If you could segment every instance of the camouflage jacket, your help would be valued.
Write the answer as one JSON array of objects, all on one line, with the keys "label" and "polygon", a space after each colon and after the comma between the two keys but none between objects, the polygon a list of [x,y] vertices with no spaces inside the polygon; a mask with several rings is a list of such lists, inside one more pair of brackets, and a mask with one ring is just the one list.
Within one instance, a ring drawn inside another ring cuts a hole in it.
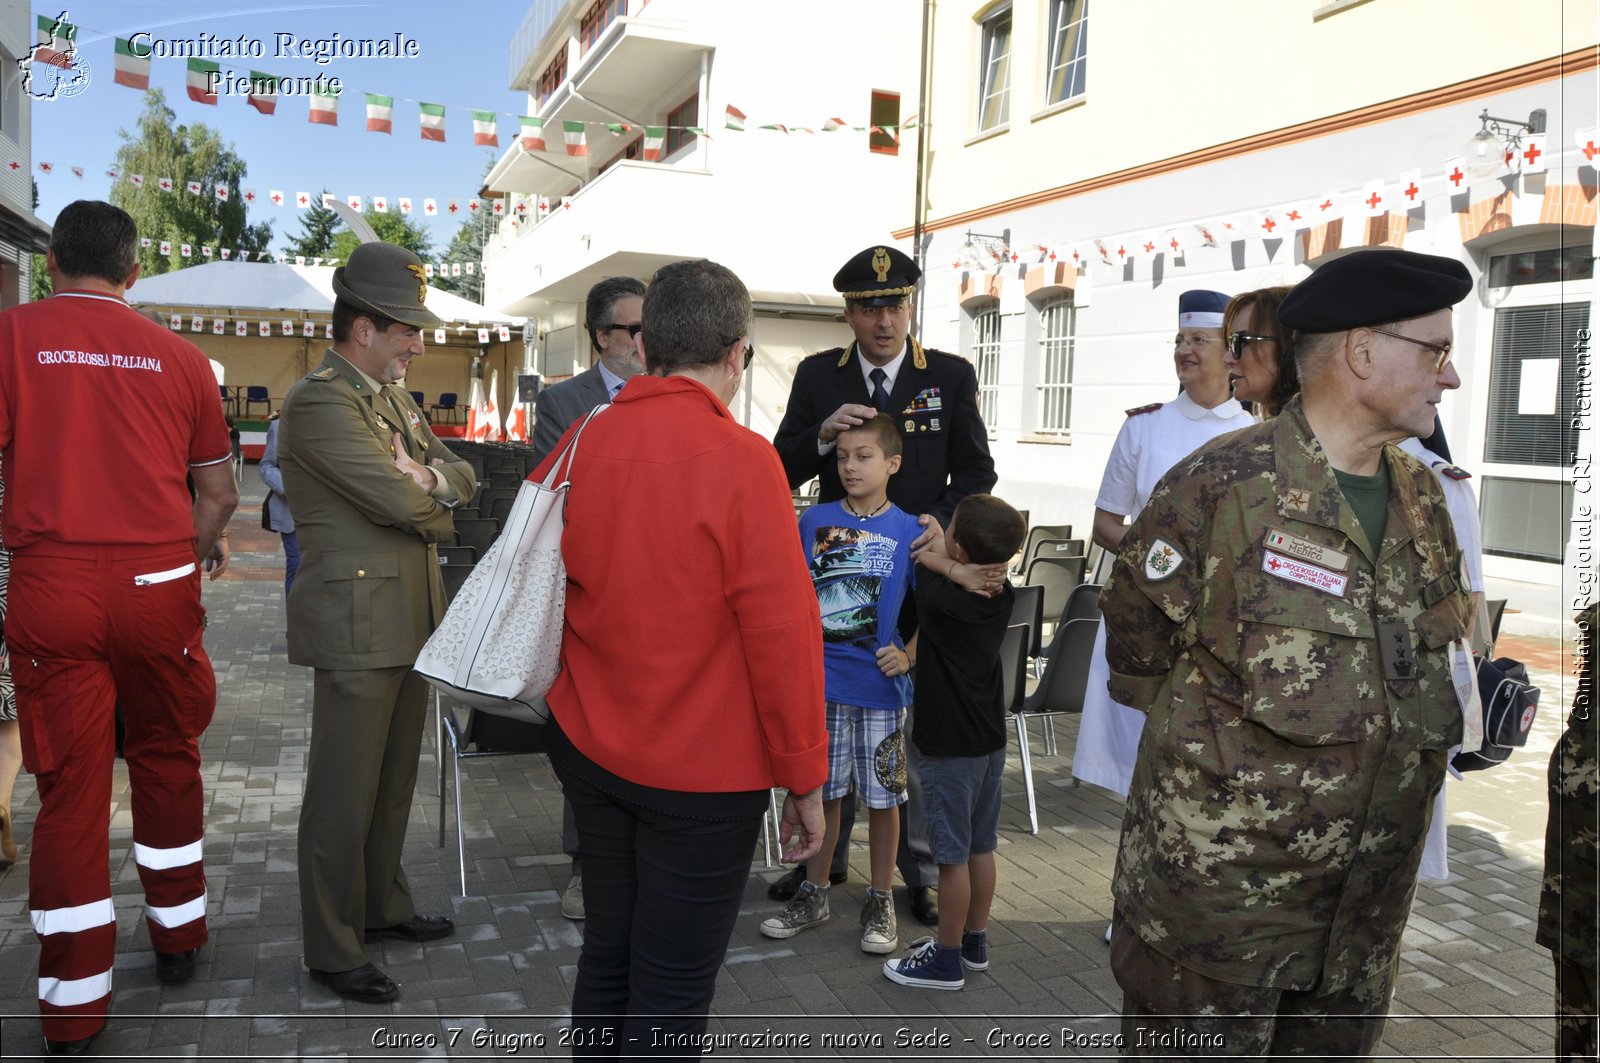
[{"label": "camouflage jacket", "polygon": [[1579,618],[1582,642],[1580,675],[1567,727],[1552,753],[1548,775],[1549,804],[1543,880],[1535,940],[1554,951],[1560,960],[1593,969],[1600,965],[1596,944],[1600,939],[1600,907],[1596,887],[1600,880],[1600,721],[1597,717],[1595,655],[1600,643],[1595,636],[1597,609],[1591,604]]},{"label": "camouflage jacket", "polygon": [[1460,578],[1461,555],[1439,486],[1428,469],[1392,445],[1383,451],[1391,482],[1385,533],[1375,557],[1296,398],[1276,419],[1209,442],[1172,468],[1127,534],[1102,597],[1112,697],[1147,714],[1124,820],[1114,883],[1115,903],[1148,944],[1186,968],[1228,983],[1297,990],[1340,988],[1383,972],[1398,950],[1435,796],[1443,781],[1447,752],[1462,734],[1462,714],[1449,677],[1449,642],[1464,633],[1468,599]]}]

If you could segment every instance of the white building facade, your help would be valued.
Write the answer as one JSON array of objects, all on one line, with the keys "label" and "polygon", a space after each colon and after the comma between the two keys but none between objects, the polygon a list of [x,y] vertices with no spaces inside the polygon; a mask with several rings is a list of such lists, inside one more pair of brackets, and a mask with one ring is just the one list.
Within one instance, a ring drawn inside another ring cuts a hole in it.
[{"label": "white building facade", "polygon": [[[506,212],[485,252],[486,304],[541,323],[540,368],[548,382],[587,369],[591,350],[582,326],[587,289],[605,276],[628,275],[644,280],[665,262],[704,257],[726,264],[747,283],[757,307],[756,358],[738,414],[754,429],[770,436],[780,418],[794,368],[803,356],[850,340],[830,279],[848,257],[875,242],[888,242],[913,197],[912,152],[891,150],[916,99],[916,42],[922,7],[913,0],[876,0],[868,4],[824,0],[788,10],[727,0],[537,0],[512,41],[511,85],[528,92],[528,115],[541,120],[545,150],[527,150],[520,141],[503,154],[485,180],[485,194],[500,198]],[[564,134],[569,122],[582,123],[587,155],[568,155]]]},{"label": "white building facade", "polygon": [[27,4],[8,2],[0,6],[0,310],[28,300],[31,282],[30,254],[46,250],[50,229],[32,213],[31,99],[23,89],[19,60],[28,56],[35,41],[35,18]]},{"label": "white building facade", "polygon": [[[1592,3],[1540,0],[1509,10],[1488,0],[1231,0],[1203,6],[1171,0],[1008,0],[937,4],[929,50],[933,74],[922,107],[926,181],[923,216],[903,219],[896,234],[910,250],[920,241],[925,270],[921,338],[975,361],[1000,479],[998,491],[1040,521],[1088,526],[1099,481],[1125,410],[1176,394],[1170,347],[1179,293],[1193,287],[1236,293],[1302,279],[1316,263],[1358,247],[1391,246],[1460,258],[1477,280],[1475,295],[1458,308],[1455,321],[1461,389],[1446,396],[1441,414],[1454,459],[1476,477],[1489,577],[1559,585],[1576,546],[1591,543],[1595,497],[1587,484],[1594,434],[1584,430],[1592,392],[1587,343],[1595,297],[1597,21]],[[1489,159],[1467,153],[1483,113],[1504,120],[1488,133]]]}]

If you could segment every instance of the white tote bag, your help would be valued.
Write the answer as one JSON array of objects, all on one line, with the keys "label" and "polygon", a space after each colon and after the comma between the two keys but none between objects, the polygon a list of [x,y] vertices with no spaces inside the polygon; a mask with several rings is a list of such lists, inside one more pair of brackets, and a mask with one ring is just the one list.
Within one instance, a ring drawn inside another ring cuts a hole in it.
[{"label": "white tote bag", "polygon": [[566,574],[561,552],[565,502],[579,438],[590,420],[609,407],[602,405],[591,411],[541,483],[523,481],[499,536],[469,575],[416,660],[415,670],[442,692],[471,707],[493,711],[517,704],[548,720],[548,708],[542,700],[557,676],[563,627]]}]

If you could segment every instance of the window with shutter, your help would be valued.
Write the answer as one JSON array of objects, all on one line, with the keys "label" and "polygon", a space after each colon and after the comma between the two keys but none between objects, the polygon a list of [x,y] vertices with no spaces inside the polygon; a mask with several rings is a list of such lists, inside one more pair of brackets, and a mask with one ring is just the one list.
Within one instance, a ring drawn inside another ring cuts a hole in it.
[{"label": "window with shutter", "polygon": [[1570,465],[1575,438],[1571,426],[1577,390],[1578,354],[1574,347],[1579,330],[1589,326],[1589,304],[1584,301],[1521,307],[1501,307],[1495,317],[1484,461],[1493,463],[1562,467]]},{"label": "window with shutter", "polygon": [[1566,537],[1570,529],[1574,500],[1574,486],[1554,481],[1528,480],[1489,476],[1483,479],[1480,506],[1481,539],[1484,553],[1543,562],[1562,563]]}]

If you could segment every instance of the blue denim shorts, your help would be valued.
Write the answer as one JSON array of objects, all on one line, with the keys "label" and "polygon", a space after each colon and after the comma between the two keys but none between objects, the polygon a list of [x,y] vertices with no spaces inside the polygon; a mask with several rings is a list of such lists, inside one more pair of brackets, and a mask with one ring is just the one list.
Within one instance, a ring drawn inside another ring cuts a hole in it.
[{"label": "blue denim shorts", "polygon": [[996,849],[1001,803],[1001,783],[1005,762],[1005,749],[974,757],[929,756],[917,750],[912,742],[912,754],[921,784],[927,832],[934,861],[942,865],[965,864],[971,855],[992,852]]}]

